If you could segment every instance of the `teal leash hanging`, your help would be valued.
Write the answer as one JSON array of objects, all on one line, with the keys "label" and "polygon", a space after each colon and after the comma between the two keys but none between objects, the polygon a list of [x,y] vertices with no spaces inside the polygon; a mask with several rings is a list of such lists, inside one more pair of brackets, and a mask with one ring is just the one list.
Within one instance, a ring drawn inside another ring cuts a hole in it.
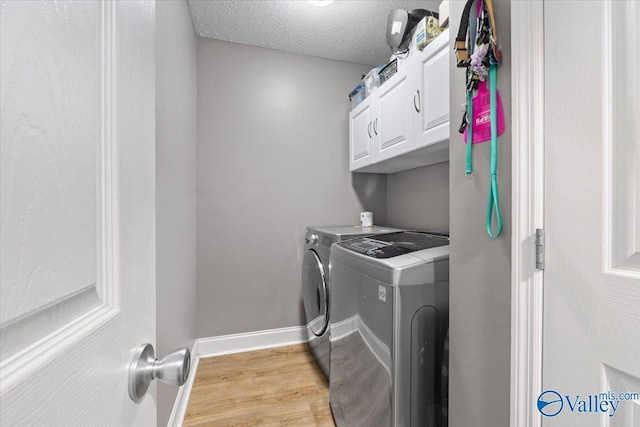
[{"label": "teal leash hanging", "polygon": [[[473,172],[473,93],[478,81],[488,77],[489,81],[490,115],[490,179],[486,223],[486,231],[491,238],[496,238],[500,236],[503,230],[503,220],[500,208],[497,177],[498,159],[498,125],[497,102],[497,67],[502,61],[502,55],[498,44],[494,18],[492,0],[482,0],[482,15],[478,15],[477,27],[471,23],[472,12],[477,0],[467,0],[463,13],[455,44],[457,63],[458,68],[467,68],[467,106],[460,133],[466,128],[467,132],[466,163],[466,176],[471,176]],[[480,46],[487,43],[490,47],[489,56],[482,58],[472,58],[476,44]],[[483,63],[488,67],[488,73],[482,71]],[[471,27],[477,34],[467,32]],[[494,215],[496,228],[494,231]],[[488,63],[484,62],[488,59]]]},{"label": "teal leash hanging", "polygon": [[[497,179],[498,155],[497,107],[497,72],[496,65],[492,64],[489,69],[490,101],[491,129],[491,144],[490,148],[491,152],[490,165],[490,184],[487,210],[486,227],[488,235],[492,238],[497,238],[503,232],[503,223],[499,201],[499,195]],[[493,232],[493,216],[495,212],[497,230]]]}]

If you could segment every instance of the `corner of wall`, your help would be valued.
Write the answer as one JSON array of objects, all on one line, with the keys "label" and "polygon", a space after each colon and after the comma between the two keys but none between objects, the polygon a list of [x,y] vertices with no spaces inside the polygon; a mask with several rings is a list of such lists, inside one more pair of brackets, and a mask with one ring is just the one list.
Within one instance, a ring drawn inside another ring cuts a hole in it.
[{"label": "corner of wall", "polygon": [[[192,347],[196,336],[196,176],[196,81],[197,75],[196,38],[187,1],[161,1],[156,4],[156,188],[157,192],[156,205],[157,222],[156,227],[156,354],[164,355],[179,347]],[[160,383],[157,387],[157,418],[159,426],[166,426],[178,389]]]},{"label": "corner of wall", "polygon": [[[496,239],[490,239],[485,229],[486,206],[489,183],[490,144],[475,144],[473,148],[474,174],[471,178],[465,177],[465,145],[460,139],[457,129],[461,113],[454,106],[450,132],[452,136],[450,147],[450,224],[451,243],[450,264],[450,346],[449,425],[453,427],[509,425],[510,416],[511,286],[511,133],[509,125],[499,140],[499,162],[498,181],[501,207],[505,225],[502,235]],[[510,0],[493,0],[494,7],[504,61],[498,72],[498,86],[501,93],[506,121],[510,123],[511,112],[510,21]],[[464,104],[465,94],[464,70],[457,68],[452,54],[450,69],[451,92],[450,106]],[[457,30],[465,2],[451,1],[450,18],[452,30]]]}]

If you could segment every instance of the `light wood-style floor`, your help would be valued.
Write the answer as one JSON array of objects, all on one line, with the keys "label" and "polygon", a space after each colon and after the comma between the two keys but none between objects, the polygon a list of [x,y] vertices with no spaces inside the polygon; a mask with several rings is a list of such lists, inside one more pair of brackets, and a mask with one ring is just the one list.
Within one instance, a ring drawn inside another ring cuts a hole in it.
[{"label": "light wood-style floor", "polygon": [[305,344],[297,345],[209,358],[200,359],[183,426],[293,426],[300,427],[311,426],[334,427],[333,419],[330,411],[328,383],[317,367]]}]

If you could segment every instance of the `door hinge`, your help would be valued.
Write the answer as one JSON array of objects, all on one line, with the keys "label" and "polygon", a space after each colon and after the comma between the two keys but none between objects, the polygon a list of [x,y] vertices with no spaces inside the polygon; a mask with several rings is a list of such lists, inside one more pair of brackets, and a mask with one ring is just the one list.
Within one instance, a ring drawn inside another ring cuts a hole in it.
[{"label": "door hinge", "polygon": [[536,252],[536,269],[540,270],[544,270],[545,266],[545,233],[544,229],[536,229],[536,236],[535,240]]}]

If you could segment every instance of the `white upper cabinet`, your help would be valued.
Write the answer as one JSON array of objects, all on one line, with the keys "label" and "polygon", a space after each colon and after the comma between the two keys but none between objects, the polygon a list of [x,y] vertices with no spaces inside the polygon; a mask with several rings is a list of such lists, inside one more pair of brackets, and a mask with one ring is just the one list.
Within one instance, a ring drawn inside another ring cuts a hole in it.
[{"label": "white upper cabinet", "polygon": [[353,171],[373,163],[373,97],[369,97],[350,112],[349,119],[349,142],[350,170]]},{"label": "white upper cabinet", "polygon": [[350,170],[360,172],[383,173],[391,173],[442,162],[448,160],[449,129],[450,106],[449,99],[449,29],[445,31],[422,51],[415,54],[398,67],[398,72],[378,88],[350,113]]},{"label": "white upper cabinet", "polygon": [[449,91],[449,59],[448,38],[441,36],[428,45],[423,52],[416,56],[414,60],[413,74],[415,91],[413,96],[415,119],[414,149],[449,140],[449,118],[450,114]]},{"label": "white upper cabinet", "polygon": [[380,162],[406,152],[412,148],[413,118],[411,114],[410,105],[407,101],[410,97],[411,83],[407,69],[400,70],[383,85],[377,89],[374,97],[375,111],[373,124],[374,138],[373,150],[375,162]]}]

